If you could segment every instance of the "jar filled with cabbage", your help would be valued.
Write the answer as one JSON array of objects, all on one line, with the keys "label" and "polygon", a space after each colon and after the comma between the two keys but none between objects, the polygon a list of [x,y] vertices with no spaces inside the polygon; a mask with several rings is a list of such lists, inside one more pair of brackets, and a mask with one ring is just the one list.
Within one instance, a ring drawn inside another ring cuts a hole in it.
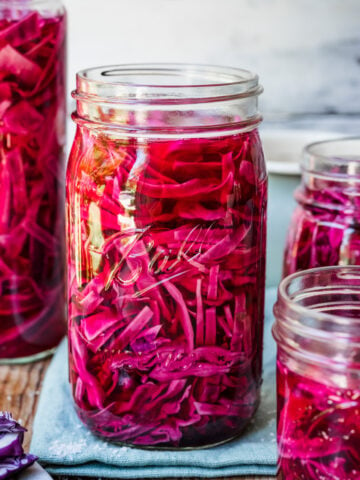
[{"label": "jar filled with cabbage", "polygon": [[280,285],[277,302],[274,308],[276,320],[273,331],[278,346],[277,365],[278,420],[277,435],[279,459],[278,464],[278,480],[336,480],[358,480],[360,476],[360,349],[359,337],[360,317],[360,266],[337,266],[312,269],[289,276]]},{"label": "jar filled with cabbage", "polygon": [[64,256],[65,251],[64,190],[64,156],[65,134],[66,14],[61,2],[56,0],[0,0],[0,257],[0,363],[25,362],[43,357],[55,348],[66,332],[65,313]]},{"label": "jar filled with cabbage", "polygon": [[297,271],[323,266],[342,265],[360,265],[360,137],[320,142],[309,145],[305,150],[302,165],[302,183],[295,194],[298,205],[293,215],[288,234],[285,252],[283,270],[284,276],[288,275]]},{"label": "jar filled with cabbage", "polygon": [[81,419],[95,434],[113,442],[152,448],[198,448],[222,443],[240,435],[258,408],[261,379],[265,266],[267,175],[257,127],[261,120],[257,107],[257,99],[262,90],[255,75],[245,70],[179,65],[125,65],[84,71],[78,74],[76,92],[77,111],[73,116],[77,129],[67,173],[68,289],[70,376],[76,409]]}]

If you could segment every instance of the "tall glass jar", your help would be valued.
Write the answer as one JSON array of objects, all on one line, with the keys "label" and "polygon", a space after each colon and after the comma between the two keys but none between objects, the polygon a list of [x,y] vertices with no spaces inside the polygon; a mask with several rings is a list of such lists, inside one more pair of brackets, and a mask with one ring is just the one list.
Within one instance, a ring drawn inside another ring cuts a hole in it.
[{"label": "tall glass jar", "polygon": [[345,139],[325,141],[312,144],[305,148],[302,166],[302,183],[295,193],[295,197],[299,205],[294,212],[289,230],[285,252],[283,272],[285,276],[297,271],[320,266],[343,265],[360,265],[360,138],[345,138]]},{"label": "tall glass jar", "polygon": [[360,266],[337,266],[312,269],[294,274],[283,280],[279,287],[278,300],[274,308],[276,320],[273,331],[278,346],[277,365],[278,420],[279,480],[317,479],[359,480],[360,474]]},{"label": "tall glass jar", "polygon": [[66,330],[65,320],[64,256],[64,157],[66,110],[65,106],[66,44],[66,14],[61,2],[57,0],[0,0],[0,186],[1,190],[0,207],[0,362],[23,362],[37,359],[46,355],[58,344]]},{"label": "tall glass jar", "polygon": [[77,113],[73,115],[77,129],[67,173],[69,338],[70,344],[70,376],[77,413],[94,433],[112,441],[147,447],[192,448],[214,445],[238,436],[252,417],[259,403],[263,326],[267,177],[257,126],[261,120],[257,108],[257,98],[261,91],[257,76],[243,70],[189,65],[126,65],[82,71],[77,77]]}]

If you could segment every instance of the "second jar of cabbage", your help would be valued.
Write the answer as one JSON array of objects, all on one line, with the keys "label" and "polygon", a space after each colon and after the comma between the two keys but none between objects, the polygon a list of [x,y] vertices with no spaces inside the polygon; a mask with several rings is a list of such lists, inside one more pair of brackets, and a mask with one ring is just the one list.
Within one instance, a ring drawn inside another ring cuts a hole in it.
[{"label": "second jar of cabbage", "polygon": [[360,265],[360,138],[345,138],[345,139],[325,141],[312,144],[305,149],[302,166],[302,184],[297,190],[295,195],[298,205],[291,222],[286,246],[284,262],[284,277],[297,271],[315,267],[339,265]]},{"label": "second jar of cabbage", "polygon": [[78,74],[76,91],[77,111],[74,115],[77,131],[67,173],[70,376],[76,408],[81,419],[96,434],[111,441],[145,447],[192,448],[216,445],[238,436],[252,417],[258,405],[261,380],[265,263],[267,177],[257,126],[261,121],[257,108],[257,99],[261,91],[257,76],[243,70],[179,65],[127,65],[87,70]]}]

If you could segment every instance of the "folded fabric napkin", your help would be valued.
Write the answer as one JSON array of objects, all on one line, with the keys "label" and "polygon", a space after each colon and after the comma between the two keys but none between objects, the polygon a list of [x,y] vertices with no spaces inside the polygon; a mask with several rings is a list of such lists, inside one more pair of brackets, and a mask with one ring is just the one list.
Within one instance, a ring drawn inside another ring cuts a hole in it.
[{"label": "folded fabric napkin", "polygon": [[80,421],[74,411],[68,382],[67,361],[67,345],[65,341],[59,347],[47,372],[34,424],[34,432],[31,449],[50,473],[60,475],[72,475],[117,478],[150,478],[187,477],[218,477],[242,475],[259,475],[276,474],[276,438],[275,365],[275,344],[271,336],[271,326],[273,322],[272,309],[276,295],[276,289],[268,289],[266,293],[266,310],[263,384],[261,405],[254,420],[242,437],[226,444],[208,449],[187,451],[175,451],[145,450],[114,445],[107,443],[92,435]]}]

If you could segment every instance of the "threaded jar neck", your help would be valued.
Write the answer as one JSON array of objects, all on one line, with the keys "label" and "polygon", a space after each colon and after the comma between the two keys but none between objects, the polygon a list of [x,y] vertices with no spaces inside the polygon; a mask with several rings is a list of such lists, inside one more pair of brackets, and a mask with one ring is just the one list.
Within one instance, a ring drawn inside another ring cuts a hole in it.
[{"label": "threaded jar neck", "polygon": [[276,321],[273,328],[273,333],[278,345],[292,357],[299,359],[311,364],[331,365],[335,368],[360,369],[360,266],[335,266],[306,270],[286,277],[279,286],[278,297],[274,310]]},{"label": "threaded jar neck", "polygon": [[302,183],[300,188],[296,192],[295,197],[299,203],[313,207],[342,211],[346,215],[350,215],[360,207],[360,137],[353,137],[314,143],[308,146],[304,149],[302,165]]},{"label": "threaded jar neck", "polygon": [[360,137],[352,137],[348,138],[337,139],[313,143],[304,148],[302,165],[301,166],[303,174],[315,177],[327,179],[334,181],[347,181],[351,180],[360,183]]},{"label": "threaded jar neck", "polygon": [[258,76],[246,70],[220,67],[174,64],[144,64],[142,65],[124,65],[95,68],[79,72],[77,76],[77,88],[73,95],[77,103],[77,111],[73,117],[76,122],[86,124],[90,128],[120,129],[129,132],[144,132],[157,134],[202,133],[217,130],[229,132],[229,130],[251,130],[260,123],[261,117],[258,111],[258,97],[263,90],[258,81]]}]

